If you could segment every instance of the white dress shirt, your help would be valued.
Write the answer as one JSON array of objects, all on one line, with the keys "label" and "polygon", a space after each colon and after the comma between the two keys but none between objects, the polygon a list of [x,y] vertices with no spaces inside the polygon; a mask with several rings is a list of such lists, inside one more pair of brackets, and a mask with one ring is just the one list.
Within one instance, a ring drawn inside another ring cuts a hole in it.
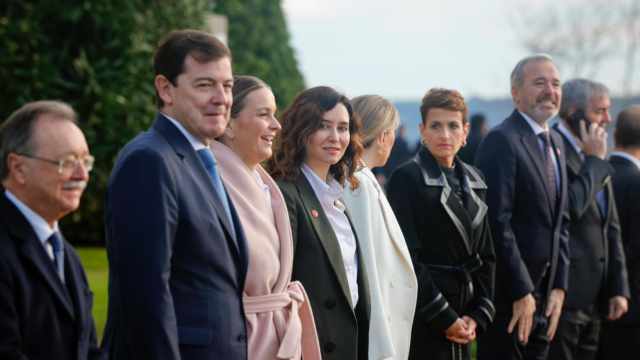
[{"label": "white dress shirt", "polygon": [[[264,182],[259,174],[257,170],[254,170],[253,175],[256,180],[260,186],[267,197],[269,204],[271,204],[271,200],[270,191],[269,187]],[[259,166],[261,165],[256,165]]]},{"label": "white dress shirt", "polygon": [[[522,112],[518,110],[519,112],[527,122],[530,126],[534,132],[536,136],[545,131],[549,133],[550,141],[552,141],[551,136],[550,129],[546,123],[544,128],[542,127],[528,116]],[[557,194],[560,194],[561,184],[560,186],[561,174],[556,157],[557,156],[550,143],[551,149],[550,149],[552,159],[556,173]],[[538,141],[544,158],[546,158],[546,155],[544,155],[544,142],[538,136]]]},{"label": "white dress shirt", "polygon": [[181,125],[178,121],[163,113],[160,113],[164,116],[179,129],[179,130],[186,138],[192,146],[196,152],[197,151],[208,147],[205,144],[198,140]]},{"label": "white dress shirt", "polygon": [[584,153],[582,152],[582,148],[577,142],[575,137],[566,127],[562,121],[560,121],[558,125],[558,130],[567,138],[569,142],[583,161],[584,161]]},{"label": "white dress shirt", "polygon": [[627,153],[618,151],[614,151],[611,155],[612,156],[618,156],[626,159],[630,161],[639,169],[640,169],[640,160],[639,160],[635,157]]},{"label": "white dress shirt", "polygon": [[[59,231],[57,220],[52,227],[39,215],[32,210],[8,190],[5,190],[5,195],[20,211],[30,224],[47,253],[53,261],[55,258],[52,246],[48,241],[48,240],[54,233]],[[64,249],[64,242],[61,243]]]},{"label": "white dress shirt", "polygon": [[302,163],[301,170],[311,185],[331,225],[338,240],[341,251],[347,277],[353,307],[355,308],[359,298],[357,281],[358,261],[356,251],[357,249],[355,237],[348,218],[345,213],[346,208],[339,199],[342,197],[343,189],[337,181],[330,176],[328,184],[317,176],[306,164]]}]

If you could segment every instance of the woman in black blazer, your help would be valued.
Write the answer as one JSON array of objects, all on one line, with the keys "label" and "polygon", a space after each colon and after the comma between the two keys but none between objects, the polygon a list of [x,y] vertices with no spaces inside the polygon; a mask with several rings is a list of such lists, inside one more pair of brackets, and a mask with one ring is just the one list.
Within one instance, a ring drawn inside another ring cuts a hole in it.
[{"label": "woman in black blazer", "polygon": [[388,199],[403,231],[418,279],[418,296],[409,359],[471,359],[471,341],[492,322],[495,312],[492,302],[495,270],[495,258],[486,216],[488,208],[484,202],[486,187],[481,173],[473,166],[463,163],[456,155],[461,146],[465,146],[469,126],[466,120],[467,107],[462,96],[455,90],[431,89],[422,100],[420,132],[423,146],[414,159],[397,169],[391,176],[388,187]]},{"label": "woman in black blazer", "polygon": [[359,244],[348,213],[340,198],[347,179],[355,190],[359,184],[354,174],[363,150],[358,133],[360,121],[347,98],[329,87],[316,87],[302,92],[278,118],[282,128],[274,140],[273,155],[268,161],[266,169],[276,181],[286,201],[294,243],[294,256],[292,281],[298,280],[303,284],[307,292],[314,316],[323,359],[348,360],[367,359],[370,304],[366,270]]}]

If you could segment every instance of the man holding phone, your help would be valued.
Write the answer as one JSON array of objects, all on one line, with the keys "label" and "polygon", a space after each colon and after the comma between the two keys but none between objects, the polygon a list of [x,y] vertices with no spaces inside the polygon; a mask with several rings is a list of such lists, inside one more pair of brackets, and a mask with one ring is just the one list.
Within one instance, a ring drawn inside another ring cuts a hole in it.
[{"label": "man holding phone", "polygon": [[605,160],[607,149],[607,134],[604,127],[611,122],[609,91],[605,85],[585,79],[573,79],[562,85],[563,99],[559,114],[561,121],[552,128],[561,134],[565,147],[566,167],[569,182],[568,193],[571,224],[569,231],[570,260],[569,283],[555,338],[550,345],[549,359],[574,359],[587,360],[596,358],[602,316],[614,321],[627,312],[629,291],[625,261],[620,234],[620,224],[615,204],[613,189],[609,181],[614,171]]}]

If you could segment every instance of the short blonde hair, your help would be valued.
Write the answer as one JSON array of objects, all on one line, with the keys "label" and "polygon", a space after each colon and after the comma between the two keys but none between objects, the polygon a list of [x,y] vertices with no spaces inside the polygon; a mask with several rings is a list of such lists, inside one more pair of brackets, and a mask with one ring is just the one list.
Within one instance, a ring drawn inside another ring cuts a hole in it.
[{"label": "short blonde hair", "polygon": [[392,102],[378,95],[363,95],[352,99],[354,110],[360,118],[362,125],[360,129],[360,135],[364,148],[371,147],[380,134],[400,126],[400,117]]}]

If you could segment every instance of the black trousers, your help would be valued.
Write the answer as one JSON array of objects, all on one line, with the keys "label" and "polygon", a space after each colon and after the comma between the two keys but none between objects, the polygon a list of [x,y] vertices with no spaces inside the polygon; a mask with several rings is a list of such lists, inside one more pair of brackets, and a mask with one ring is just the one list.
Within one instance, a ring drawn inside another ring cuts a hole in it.
[{"label": "black trousers", "polygon": [[546,332],[548,327],[549,319],[543,315],[546,308],[546,296],[542,296],[538,294],[533,294],[536,301],[536,310],[533,316],[533,322],[530,336],[526,345],[518,340],[517,323],[511,335],[507,331],[512,317],[512,313],[497,313],[492,324],[482,336],[478,338],[478,345],[477,360],[546,360],[548,355],[549,341]]},{"label": "black trousers", "polygon": [[548,360],[592,360],[596,359],[601,326],[600,314],[593,305],[588,308],[583,310],[573,310],[563,309],[558,325],[555,337],[551,343]]},{"label": "black trousers", "polygon": [[600,344],[598,352],[598,360],[635,359],[640,358],[640,326],[609,326],[605,324],[602,327],[601,331]]}]

